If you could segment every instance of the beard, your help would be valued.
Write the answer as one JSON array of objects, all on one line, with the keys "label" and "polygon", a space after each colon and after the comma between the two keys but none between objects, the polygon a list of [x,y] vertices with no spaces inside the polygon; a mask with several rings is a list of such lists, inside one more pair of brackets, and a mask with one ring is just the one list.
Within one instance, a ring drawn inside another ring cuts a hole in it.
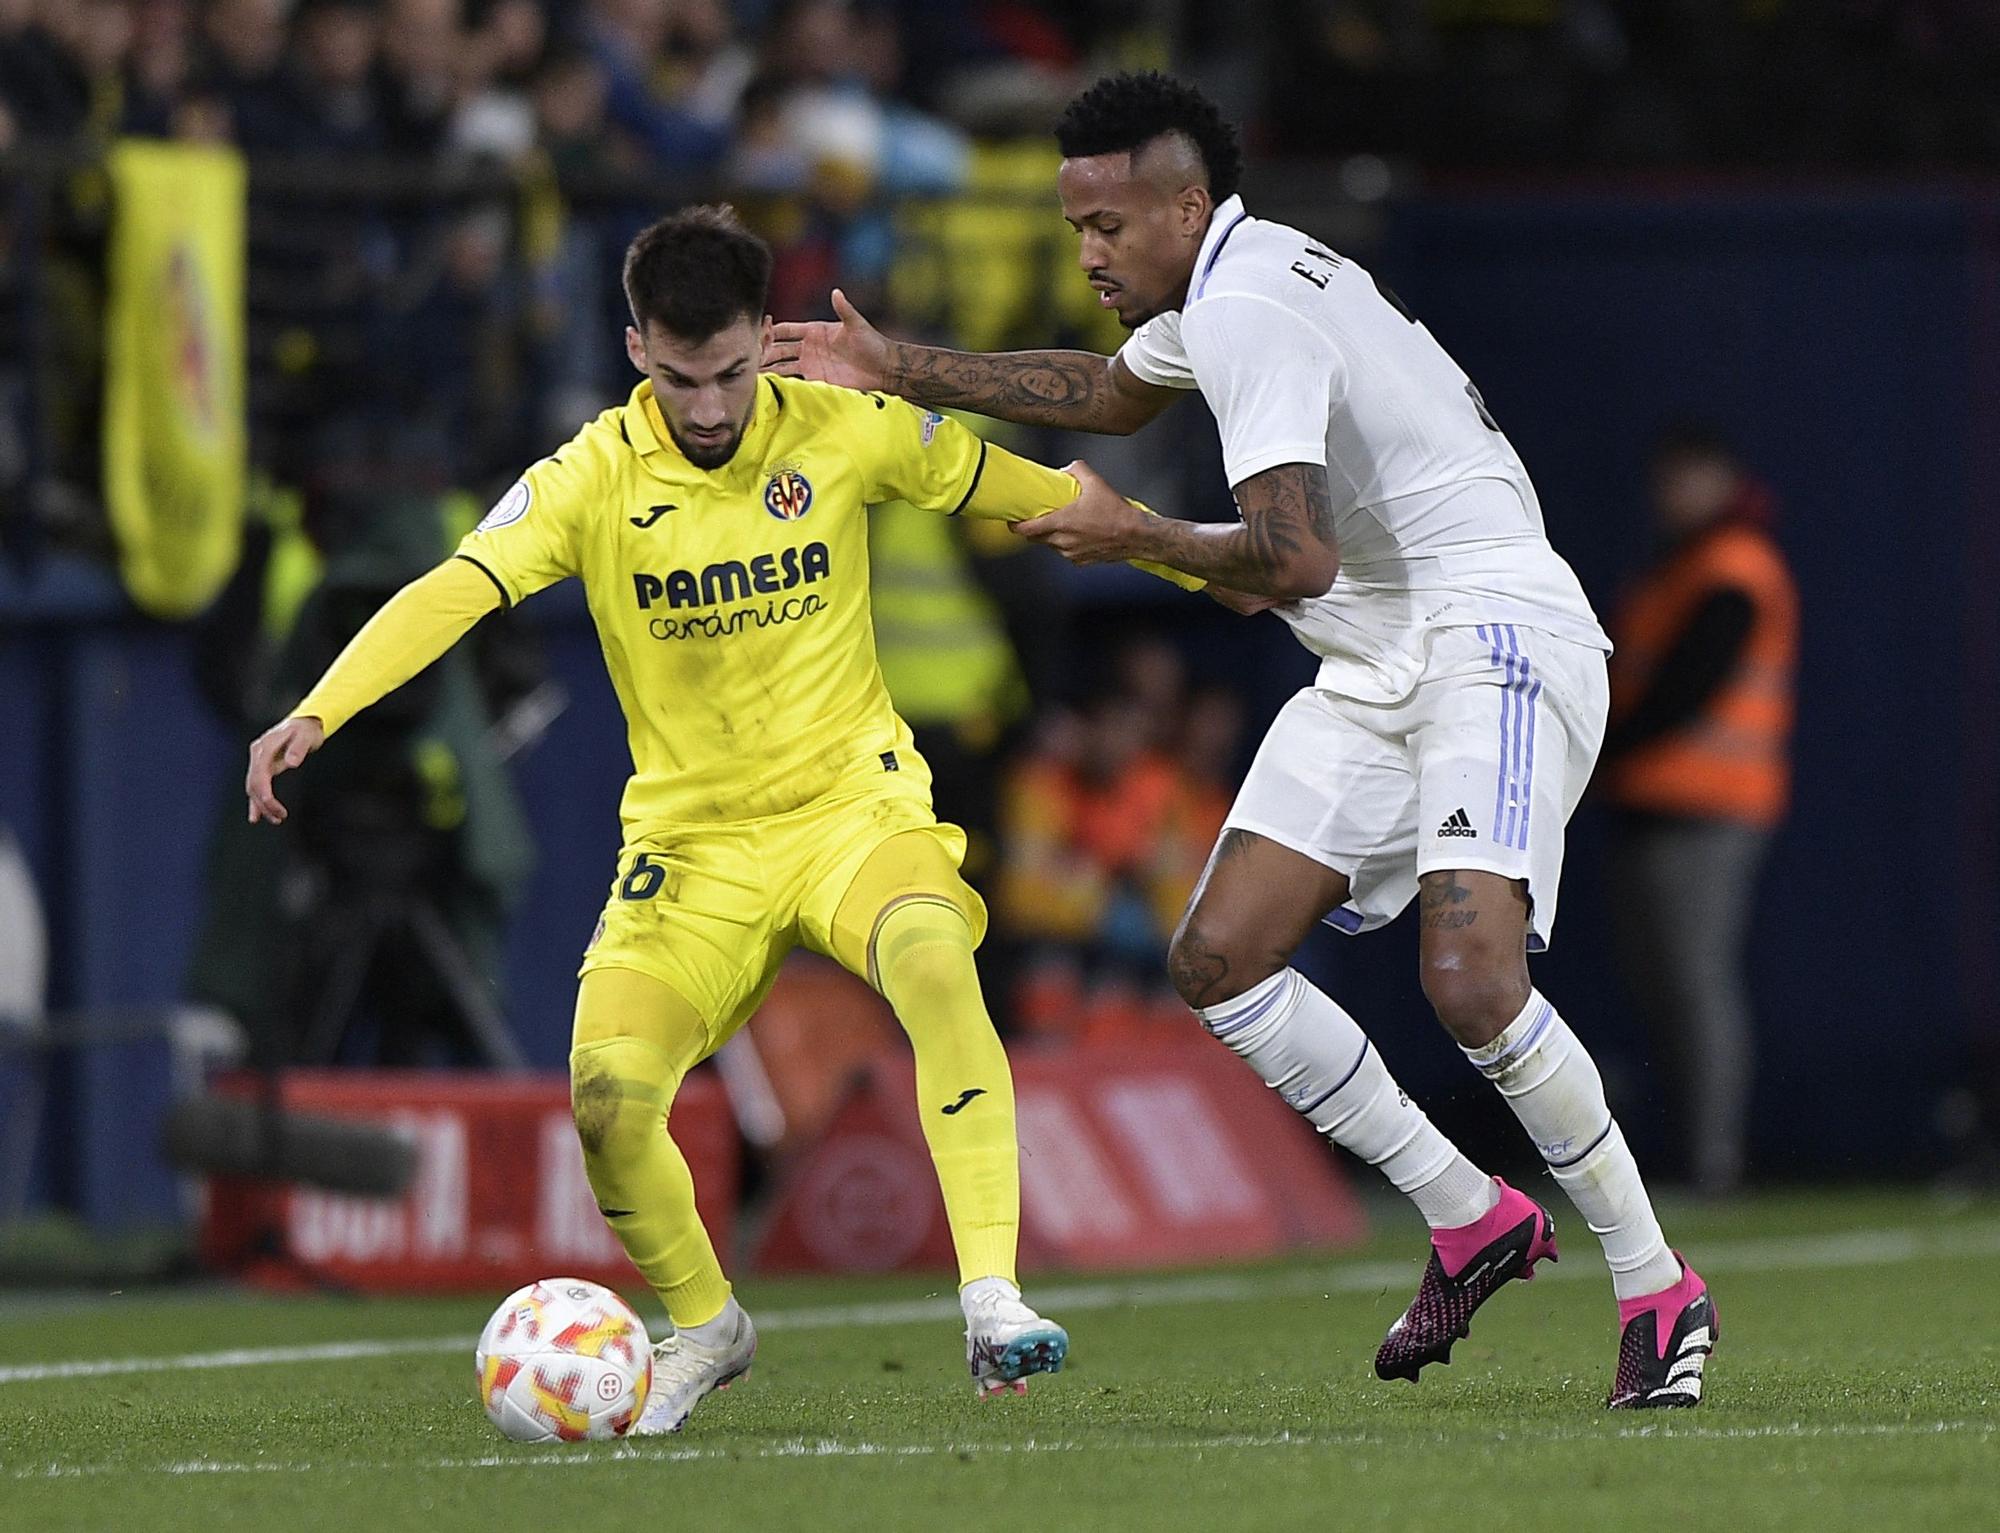
[{"label": "beard", "polygon": [[741,444],[744,428],[740,423],[723,442],[712,445],[704,446],[685,438],[670,422],[669,431],[676,446],[691,465],[701,470],[712,470],[724,466],[733,459]]}]

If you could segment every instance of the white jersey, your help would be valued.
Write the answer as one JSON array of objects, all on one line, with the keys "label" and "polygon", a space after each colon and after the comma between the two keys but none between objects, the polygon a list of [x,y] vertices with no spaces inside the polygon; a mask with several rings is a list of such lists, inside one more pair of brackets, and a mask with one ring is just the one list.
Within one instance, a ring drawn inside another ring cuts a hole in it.
[{"label": "white jersey", "polygon": [[1386,704],[1409,695],[1424,670],[1426,636],[1432,629],[1500,623],[1528,626],[1608,652],[1611,647],[1574,573],[1547,541],[1541,510],[1525,468],[1465,374],[1430,334],[1365,269],[1293,228],[1252,218],[1234,196],[1217,208],[1199,254],[1185,307],[1155,317],[1132,335],[1118,355],[1138,379],[1161,387],[1199,388],[1217,419],[1230,485],[1287,462],[1326,466],[1342,565],[1330,592],[1276,609],[1307,648],[1323,657],[1318,686],[1345,696]]}]

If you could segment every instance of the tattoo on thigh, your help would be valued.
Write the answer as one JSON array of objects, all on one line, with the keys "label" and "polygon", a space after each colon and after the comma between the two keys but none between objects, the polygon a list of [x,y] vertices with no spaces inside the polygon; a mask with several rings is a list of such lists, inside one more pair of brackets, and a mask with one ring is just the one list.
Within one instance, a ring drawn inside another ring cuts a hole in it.
[{"label": "tattoo on thigh", "polygon": [[1422,928],[1436,930],[1458,930],[1468,928],[1477,922],[1479,911],[1462,907],[1472,896],[1472,891],[1461,883],[1454,871],[1426,876],[1422,881],[1420,897],[1420,914]]}]

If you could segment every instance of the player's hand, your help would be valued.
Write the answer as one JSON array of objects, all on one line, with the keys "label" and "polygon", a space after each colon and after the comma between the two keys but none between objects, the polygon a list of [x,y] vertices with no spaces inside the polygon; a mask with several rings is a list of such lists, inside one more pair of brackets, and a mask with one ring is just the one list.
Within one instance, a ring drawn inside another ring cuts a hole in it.
[{"label": "player's hand", "polygon": [[280,772],[297,767],[324,742],[325,732],[318,717],[289,717],[252,742],[245,787],[249,803],[248,818],[250,823],[267,822],[280,825],[289,813],[274,794],[273,780]]},{"label": "player's hand", "polygon": [[775,324],[763,360],[763,369],[780,375],[824,382],[856,389],[886,391],[891,343],[856,310],[837,287],[832,293],[832,303],[839,320],[835,322],[787,322]]},{"label": "player's hand", "polygon": [[1206,594],[1231,611],[1241,615],[1254,615],[1286,604],[1281,598],[1247,593],[1212,584],[1204,587]]},{"label": "player's hand", "polygon": [[1150,519],[1082,461],[1069,463],[1065,469],[1081,486],[1079,497],[1055,511],[1011,525],[1011,532],[1054,549],[1072,562],[1080,565],[1120,561],[1143,555],[1136,542]]}]

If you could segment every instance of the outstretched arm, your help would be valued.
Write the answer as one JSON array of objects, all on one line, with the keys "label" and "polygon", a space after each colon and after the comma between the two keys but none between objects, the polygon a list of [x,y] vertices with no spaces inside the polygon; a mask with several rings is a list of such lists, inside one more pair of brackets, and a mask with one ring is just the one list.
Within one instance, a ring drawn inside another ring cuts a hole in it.
[{"label": "outstretched arm", "polygon": [[[985,444],[977,480],[961,511],[968,516],[1019,524],[1038,518],[1074,502],[1084,489],[1073,472],[1054,470],[990,444]],[[1206,581],[1158,560],[1135,558],[1130,560],[1136,567],[1187,590],[1201,590]],[[1140,502],[1125,502],[1130,511],[1149,520],[1162,520]]]},{"label": "outstretched arm", "polygon": [[1242,520],[1239,525],[1199,523],[1142,514],[1084,463],[1068,470],[1083,487],[1078,500],[1058,511],[1015,526],[1016,533],[1052,546],[1073,562],[1083,564],[1114,560],[1151,561],[1196,575],[1232,591],[1284,601],[1319,596],[1331,588],[1340,566],[1326,469],[1314,463],[1281,464],[1245,479],[1235,490]]},{"label": "outstretched arm", "polygon": [[297,767],[348,719],[399,687],[444,654],[485,615],[501,606],[502,594],[493,577],[467,558],[454,556],[403,588],[359,631],[291,714],[252,743],[246,783],[249,822],[283,823],[288,813],[275,794],[272,780],[283,771]]},{"label": "outstretched arm", "polygon": [[1006,421],[1115,435],[1129,435],[1161,413],[1180,391],[1142,383],[1119,358],[1073,350],[973,353],[896,341],[881,334],[835,289],[836,322],[788,322],[775,325],[763,366],[779,374],[894,394],[938,408],[965,409]]}]

